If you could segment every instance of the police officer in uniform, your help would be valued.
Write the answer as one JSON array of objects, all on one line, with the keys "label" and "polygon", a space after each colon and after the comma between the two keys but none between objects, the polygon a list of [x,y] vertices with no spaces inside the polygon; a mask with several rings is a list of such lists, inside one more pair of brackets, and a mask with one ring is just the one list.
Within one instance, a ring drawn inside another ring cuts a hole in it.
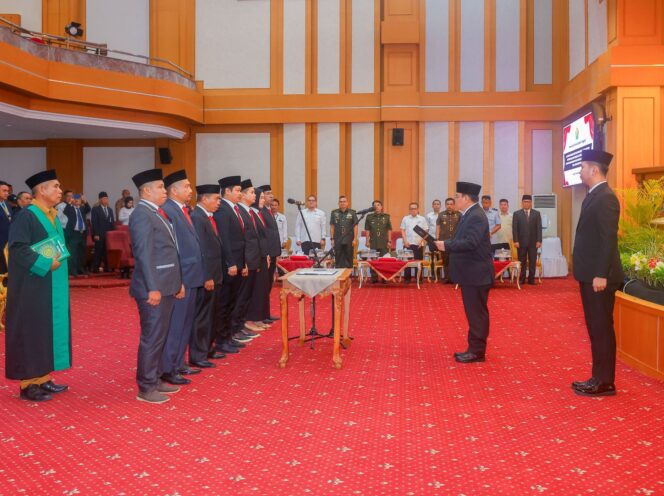
[{"label": "police officer in uniform", "polygon": [[[453,238],[456,232],[457,226],[461,217],[460,213],[456,210],[456,206],[454,198],[447,198],[445,201],[445,210],[439,214],[437,221],[436,239],[443,241],[449,240]],[[450,283],[452,282],[449,276],[449,253],[443,252],[442,256],[443,258],[444,278],[440,280],[443,283]]]},{"label": "police officer in uniform", "polygon": [[[379,200],[375,200],[372,205],[374,208],[374,213],[369,214],[365,221],[365,227],[367,238],[367,245],[369,248],[377,251],[379,256],[386,254],[391,249],[391,234],[392,228],[390,215],[383,211],[383,203]],[[373,283],[377,282],[377,276],[372,269],[371,274]]]},{"label": "police officer in uniform", "polygon": [[355,210],[348,208],[348,198],[343,195],[339,197],[339,208],[332,211],[330,223],[330,234],[335,255],[335,266],[339,268],[353,268],[353,251],[354,241],[357,236],[357,216]]}]

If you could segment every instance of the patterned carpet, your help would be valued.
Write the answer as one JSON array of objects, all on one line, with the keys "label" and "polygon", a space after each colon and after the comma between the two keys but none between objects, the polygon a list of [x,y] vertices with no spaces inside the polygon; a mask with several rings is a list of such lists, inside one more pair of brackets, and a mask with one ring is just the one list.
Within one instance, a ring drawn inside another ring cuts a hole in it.
[{"label": "patterned carpet", "polygon": [[[546,280],[542,286],[517,289],[505,285],[491,292],[492,332],[486,364],[457,365],[450,355],[465,348],[465,322],[459,293],[449,286],[425,284],[422,290],[396,285],[379,285],[353,289],[351,319],[352,347],[343,353],[344,369],[331,368],[331,341],[319,340],[314,351],[294,345],[287,370],[276,368],[281,346],[277,326],[249,345],[242,353],[217,362],[219,367],[195,377],[193,383],[161,406],[136,402],[134,378],[138,333],[137,312],[125,288],[73,289],[74,368],[57,374],[57,380],[69,384],[71,390],[42,405],[19,401],[17,384],[0,378],[0,494],[189,495],[435,495],[596,494],[603,495],[664,494],[664,384],[618,364],[618,397],[586,399],[573,394],[568,383],[589,376],[589,349],[575,283],[569,280]],[[328,299],[319,304],[321,329],[328,329],[330,305]]]}]

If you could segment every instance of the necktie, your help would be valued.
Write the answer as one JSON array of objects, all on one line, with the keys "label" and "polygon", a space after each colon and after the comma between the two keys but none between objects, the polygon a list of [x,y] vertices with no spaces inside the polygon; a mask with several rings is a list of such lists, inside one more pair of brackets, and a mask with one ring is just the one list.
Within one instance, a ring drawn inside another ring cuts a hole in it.
[{"label": "necktie", "polygon": [[8,208],[5,201],[1,203],[2,207],[3,211],[4,211],[8,218],[11,218]]},{"label": "necktie", "polygon": [[160,207],[158,209],[158,213],[165,219],[168,221],[170,221],[169,217],[167,215],[164,210]]},{"label": "necktie", "polygon": [[107,220],[108,218],[108,211],[106,207],[102,207],[103,209],[104,215]]},{"label": "necktie", "polygon": [[263,217],[261,212],[258,212],[258,215],[264,227],[266,225],[265,222],[265,221]]},{"label": "necktie", "polygon": [[528,220],[529,219],[529,215],[530,211],[528,210],[526,210],[526,215]]},{"label": "necktie", "polygon": [[80,208],[76,208],[76,214],[77,218],[76,231],[82,232],[84,230],[83,225],[83,220]]},{"label": "necktie", "polygon": [[239,207],[236,205],[235,204],[234,209],[235,211],[241,226],[242,231],[244,234],[245,228],[244,223],[242,219],[240,214]]},{"label": "necktie", "polygon": [[187,206],[186,205],[181,207],[185,216],[190,225],[193,225]]},{"label": "necktie", "polygon": [[208,217],[215,233],[218,237],[219,234],[217,226],[215,219],[211,216]]},{"label": "necktie", "polygon": [[250,211],[250,214],[251,218],[255,231],[257,231],[257,226],[256,224],[255,215],[253,211]]}]

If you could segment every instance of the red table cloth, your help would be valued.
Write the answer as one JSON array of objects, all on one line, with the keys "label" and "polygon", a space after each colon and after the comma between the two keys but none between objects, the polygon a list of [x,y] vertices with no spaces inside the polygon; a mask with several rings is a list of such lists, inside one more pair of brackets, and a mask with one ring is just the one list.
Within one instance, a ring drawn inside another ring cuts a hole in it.
[{"label": "red table cloth", "polygon": [[387,280],[390,280],[398,274],[399,274],[407,264],[407,262],[401,260],[395,259],[379,259],[368,262],[371,268],[377,272],[380,276]]},{"label": "red table cloth", "polygon": [[314,266],[314,261],[305,256],[290,256],[292,257],[285,258],[278,261],[277,264],[280,268],[286,272],[290,272],[300,268],[310,268]]},{"label": "red table cloth", "polygon": [[493,263],[494,267],[494,271],[496,275],[497,276],[503,271],[510,265],[511,261],[498,261],[494,260]]}]

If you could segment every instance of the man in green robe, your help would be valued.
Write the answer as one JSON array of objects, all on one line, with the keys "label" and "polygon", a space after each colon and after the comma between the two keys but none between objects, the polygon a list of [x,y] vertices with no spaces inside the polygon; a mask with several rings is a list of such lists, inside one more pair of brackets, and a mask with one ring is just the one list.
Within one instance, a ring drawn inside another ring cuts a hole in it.
[{"label": "man in green robe", "polygon": [[[6,375],[8,379],[20,380],[20,399],[32,401],[46,401],[52,399],[52,394],[66,391],[68,386],[55,384],[49,374],[54,371],[68,369],[71,365],[71,329],[67,262],[56,249],[58,242],[65,246],[64,234],[54,207],[61,201],[62,192],[55,170],[46,170],[32,176],[25,181],[31,189],[34,199],[32,205],[22,210],[15,217],[9,233],[9,277],[6,319]],[[45,248],[35,251],[32,245],[50,239]]]}]

